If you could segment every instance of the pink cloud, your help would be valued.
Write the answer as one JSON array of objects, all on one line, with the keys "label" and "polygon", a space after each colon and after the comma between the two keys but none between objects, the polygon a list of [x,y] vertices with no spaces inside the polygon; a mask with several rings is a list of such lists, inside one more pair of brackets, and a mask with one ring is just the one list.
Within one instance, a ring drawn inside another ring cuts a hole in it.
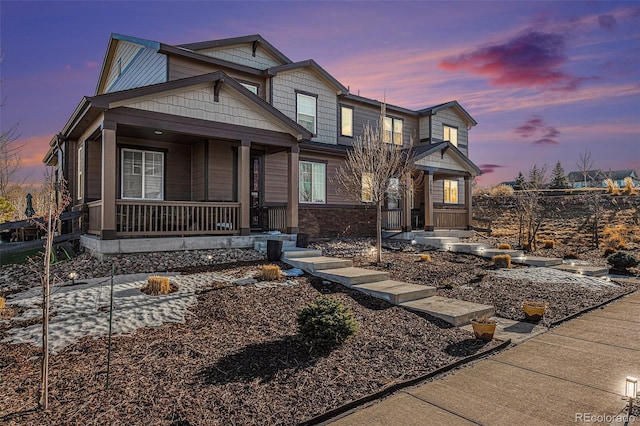
[{"label": "pink cloud", "polygon": [[94,68],[98,66],[98,63],[94,61],[87,61],[85,65],[88,68]]},{"label": "pink cloud", "polygon": [[496,172],[496,169],[505,167],[509,166],[505,166],[496,164],[482,164],[478,166],[484,174],[488,174]]},{"label": "pink cloud", "polygon": [[529,31],[515,37],[503,43],[478,48],[472,51],[454,57],[450,57],[440,62],[439,67],[447,71],[466,71],[472,74],[488,76],[490,84],[498,86],[535,87],[568,91],[575,90],[583,79],[560,70],[567,60],[564,36],[557,34]]},{"label": "pink cloud", "polygon": [[522,125],[517,127],[513,132],[524,138],[529,138],[540,134],[543,135],[532,143],[535,145],[557,145],[560,143],[555,139],[562,133],[554,127],[547,125],[540,116],[535,115],[530,118]]}]

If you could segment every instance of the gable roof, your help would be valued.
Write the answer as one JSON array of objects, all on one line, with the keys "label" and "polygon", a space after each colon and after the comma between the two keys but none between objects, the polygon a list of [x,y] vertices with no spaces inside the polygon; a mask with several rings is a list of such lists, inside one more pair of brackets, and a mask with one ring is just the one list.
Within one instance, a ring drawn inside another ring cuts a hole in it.
[{"label": "gable roof", "polygon": [[199,42],[177,45],[177,47],[194,51],[241,44],[252,43],[256,43],[263,46],[269,53],[286,64],[293,63],[290,59],[276,48],[259,34],[254,34],[245,36],[221,39]]},{"label": "gable roof", "polygon": [[348,89],[313,60],[309,59],[307,60],[283,65],[275,67],[268,68],[265,73],[270,76],[274,76],[281,72],[303,68],[310,68],[331,84],[338,90],[339,94],[348,94]]},{"label": "gable roof", "polygon": [[[415,146],[409,149],[409,155],[413,163],[414,163],[427,156],[439,151],[443,157],[445,154],[449,155],[457,162],[461,165],[473,176],[481,175],[482,173],[481,169],[477,166],[466,156],[459,151],[454,145],[447,141],[434,144],[423,144]],[[417,166],[418,170],[423,166]]]},{"label": "gable roof", "polygon": [[[567,179],[571,182],[581,182],[585,180],[585,177],[582,171],[572,171],[567,175]],[[603,175],[602,174],[601,170],[597,169],[592,170],[588,170],[586,179],[592,181],[601,179]]]},{"label": "gable roof", "polygon": [[624,169],[626,170],[621,170],[611,171],[604,174],[608,176],[609,176],[614,180],[622,180],[626,178],[627,177],[633,177],[631,178],[637,177],[635,170],[631,169]]},{"label": "gable roof", "polygon": [[444,109],[451,108],[455,110],[467,123],[470,126],[474,126],[478,124],[473,118],[457,101],[458,100],[454,100],[445,103],[425,108],[417,111],[420,115],[434,115],[439,111]]}]

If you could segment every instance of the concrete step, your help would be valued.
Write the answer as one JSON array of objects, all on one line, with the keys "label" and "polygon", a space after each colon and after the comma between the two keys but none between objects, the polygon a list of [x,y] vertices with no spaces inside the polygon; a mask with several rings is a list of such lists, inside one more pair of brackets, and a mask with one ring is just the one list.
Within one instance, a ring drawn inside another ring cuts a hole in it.
[{"label": "concrete step", "polygon": [[449,245],[455,243],[459,243],[461,238],[455,237],[434,237],[416,236],[415,238],[416,244],[419,244],[437,248],[445,248]]},{"label": "concrete step", "polygon": [[436,294],[436,288],[432,287],[390,280],[376,282],[356,285],[353,288],[376,297],[387,301],[393,304],[397,304],[423,298],[432,296]]},{"label": "concrete step", "polygon": [[331,269],[316,271],[314,275],[327,280],[345,285],[350,287],[358,284],[362,284],[380,281],[389,280],[389,273],[385,272],[354,267],[346,267],[348,268]]},{"label": "concrete step", "polygon": [[449,244],[449,251],[479,255],[486,250],[491,248],[490,244],[472,243],[465,243],[461,242],[459,243],[455,243]]},{"label": "concrete step", "polygon": [[523,257],[516,257],[511,260],[515,263],[524,264],[530,266],[543,267],[547,267],[559,265],[562,265],[563,261],[561,258],[552,258],[533,256],[527,256]]},{"label": "concrete step", "polygon": [[551,266],[551,268],[573,273],[585,275],[587,276],[598,277],[607,275],[609,272],[608,268],[604,267],[600,267],[585,265],[579,265],[561,264],[563,265]]},{"label": "concrete step", "polygon": [[479,252],[482,257],[491,258],[497,255],[503,255],[507,254],[511,256],[512,260],[518,257],[524,257],[524,253],[522,250],[504,249],[485,249]]},{"label": "concrete step", "polygon": [[286,247],[288,248],[283,248],[283,252],[282,256],[283,260],[290,259],[308,257],[318,257],[322,256],[322,251],[318,249],[303,248],[297,247]]},{"label": "concrete step", "polygon": [[459,327],[470,323],[471,319],[479,317],[490,317],[496,314],[493,306],[486,305],[454,299],[438,296],[433,296],[427,298],[401,303],[402,306],[415,311],[423,312],[443,320],[455,326]]},{"label": "concrete step", "polygon": [[[255,241],[254,244],[254,250],[259,252],[262,253],[266,253],[267,247],[267,242],[265,241]],[[296,247],[296,241],[286,240],[282,240],[283,242],[283,250],[286,248]]]},{"label": "concrete step", "polygon": [[313,273],[317,271],[329,269],[334,269],[352,267],[354,263],[349,259],[334,258],[328,257],[320,256],[318,257],[310,257],[288,258],[283,259],[285,262],[294,267],[299,268],[309,273]]}]

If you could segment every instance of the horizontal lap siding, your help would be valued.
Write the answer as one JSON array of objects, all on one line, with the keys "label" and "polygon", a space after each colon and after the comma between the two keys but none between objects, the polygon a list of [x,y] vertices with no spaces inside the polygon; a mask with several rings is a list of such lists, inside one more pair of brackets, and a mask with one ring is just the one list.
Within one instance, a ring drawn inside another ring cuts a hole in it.
[{"label": "horizontal lap siding", "polygon": [[118,180],[118,184],[117,193],[120,194],[120,178],[121,148],[127,148],[154,151],[163,151],[165,156],[165,169],[164,173],[165,185],[165,201],[186,201],[191,200],[191,146],[186,144],[173,143],[126,138],[118,138],[118,168],[117,172]]},{"label": "horizontal lap siding", "polygon": [[[336,204],[349,205],[360,204],[359,196],[357,199],[350,196],[342,191],[336,179],[336,173],[340,166],[344,164],[344,158],[320,154],[301,152],[299,157],[301,161],[317,161],[326,163],[326,204]],[[304,206],[314,206],[308,204]]]},{"label": "horizontal lap siding", "polygon": [[131,59],[131,63],[126,66],[123,65],[123,73],[111,86],[107,86],[109,92],[119,91],[139,87],[160,83],[167,81],[167,57],[163,54],[157,53],[154,49],[148,48],[143,48]]},{"label": "horizontal lap siding", "polygon": [[101,199],[102,150],[101,140],[99,139],[94,141],[86,141],[85,146],[86,165],[85,172],[87,175],[87,184],[85,190],[85,198],[88,200]]},{"label": "horizontal lap siding", "polygon": [[287,203],[288,199],[287,195],[288,187],[288,156],[286,152],[281,152],[274,154],[266,155],[264,160],[265,164],[264,177],[264,199],[266,203]]},{"label": "horizontal lap siding", "polygon": [[205,142],[204,141],[199,143],[194,144],[191,149],[192,155],[191,186],[192,184],[192,200],[197,201],[205,201]]},{"label": "horizontal lap siding", "polygon": [[212,140],[209,145],[209,169],[208,173],[209,177],[209,201],[235,201],[234,192],[234,155],[232,146],[229,142]]},{"label": "horizontal lap siding", "polygon": [[435,139],[443,140],[443,125],[446,125],[458,128],[458,148],[464,155],[468,155],[468,132],[466,123],[462,119],[452,108],[447,108],[436,113],[432,118],[433,122],[432,131],[432,137]]},{"label": "horizontal lap siding", "polygon": [[282,72],[270,79],[273,87],[273,106],[282,112],[293,121],[297,121],[296,100],[296,90],[317,95],[317,111],[316,124],[317,134],[313,137],[312,141],[332,144],[336,144],[337,126],[337,101],[336,94],[329,86],[312,71],[308,69],[299,69],[291,71]]}]

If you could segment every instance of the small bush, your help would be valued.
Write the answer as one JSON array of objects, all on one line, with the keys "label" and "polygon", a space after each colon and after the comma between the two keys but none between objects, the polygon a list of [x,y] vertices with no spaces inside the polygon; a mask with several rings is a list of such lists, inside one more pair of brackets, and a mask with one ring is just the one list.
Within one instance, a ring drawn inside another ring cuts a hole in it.
[{"label": "small bush", "polygon": [[619,234],[617,233],[613,233],[606,239],[605,243],[607,247],[618,250],[618,249],[622,249],[626,247],[626,242],[624,238]]},{"label": "small bush", "polygon": [[603,257],[607,257],[617,252],[618,251],[614,248],[607,247],[604,251]]},{"label": "small bush", "polygon": [[505,184],[501,184],[496,186],[495,186],[490,189],[490,194],[492,197],[505,196],[512,196],[514,193],[514,189],[510,186]]},{"label": "small bush", "polygon": [[262,271],[261,275],[263,280],[268,281],[278,280],[281,276],[281,270],[279,266],[277,265],[265,265],[262,267]]},{"label": "small bush", "polygon": [[607,192],[611,194],[612,195],[616,196],[620,195],[620,190],[619,186],[616,182],[609,178],[605,180],[605,183],[607,187]]},{"label": "small bush", "polygon": [[509,250],[511,249],[511,245],[507,243],[501,243],[498,245],[498,249],[505,250]]},{"label": "small bush", "polygon": [[6,305],[6,299],[4,297],[0,296],[0,310],[4,310]]},{"label": "small bush", "polygon": [[147,280],[147,284],[141,290],[147,294],[152,295],[169,294],[171,291],[171,286],[168,277],[156,276],[150,276]]},{"label": "small bush", "polygon": [[636,188],[634,187],[632,178],[627,176],[624,180],[625,185],[624,192],[627,195],[637,195],[638,192]]},{"label": "small bush", "polygon": [[511,264],[511,256],[507,254],[503,254],[505,255],[497,255],[492,257],[492,261],[493,261],[495,266],[499,268],[510,268]]},{"label": "small bush", "polygon": [[616,270],[625,270],[636,266],[640,263],[634,256],[629,253],[623,252],[618,252],[613,254],[607,258],[607,262]]},{"label": "small bush", "polygon": [[306,343],[312,348],[322,350],[326,350],[340,344],[357,332],[358,325],[350,309],[346,308],[338,299],[321,296],[308,304],[299,312],[298,317],[299,332]]},{"label": "small bush", "polygon": [[544,248],[549,249],[553,249],[555,246],[555,242],[552,240],[544,240],[543,245],[544,243]]},{"label": "small bush", "polygon": [[430,255],[426,254],[420,254],[419,256],[419,260],[423,262],[429,262],[429,264],[432,260]]}]

